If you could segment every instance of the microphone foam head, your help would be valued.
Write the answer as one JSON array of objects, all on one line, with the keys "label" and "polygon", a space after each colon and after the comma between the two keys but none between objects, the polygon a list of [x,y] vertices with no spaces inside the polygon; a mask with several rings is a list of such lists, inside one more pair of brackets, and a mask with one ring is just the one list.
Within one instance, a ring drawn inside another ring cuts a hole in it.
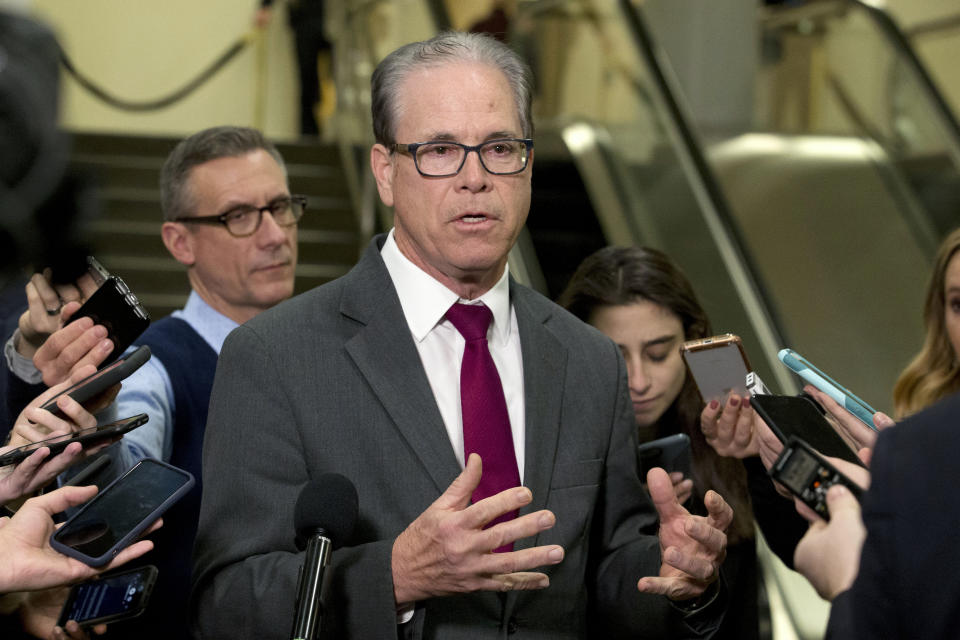
[{"label": "microphone foam head", "polygon": [[344,476],[336,473],[325,473],[305,485],[299,496],[295,507],[294,518],[295,529],[297,536],[296,543],[299,550],[305,548],[307,538],[319,531],[331,540],[335,548],[347,542],[353,533],[358,511],[358,499],[356,490],[352,482]]}]

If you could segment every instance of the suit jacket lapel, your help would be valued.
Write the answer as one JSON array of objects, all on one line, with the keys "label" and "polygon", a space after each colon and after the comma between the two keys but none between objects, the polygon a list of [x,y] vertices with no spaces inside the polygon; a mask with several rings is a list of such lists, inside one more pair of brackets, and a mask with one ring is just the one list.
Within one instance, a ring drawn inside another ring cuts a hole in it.
[{"label": "suit jacket lapel", "polygon": [[[545,304],[531,291],[511,281],[511,298],[517,318],[521,344],[525,393],[525,450],[524,483],[533,493],[533,502],[521,510],[521,514],[529,513],[545,508],[553,471],[560,428],[560,415],[567,354],[564,346],[545,325],[552,313],[551,307]],[[517,542],[514,547],[518,549],[536,546],[538,540],[529,538]]]},{"label": "suit jacket lapel", "polygon": [[388,273],[379,255],[380,238],[376,238],[349,276],[341,303],[341,314],[363,325],[346,344],[346,350],[405,439],[441,494],[461,471],[453,451],[425,373]]}]

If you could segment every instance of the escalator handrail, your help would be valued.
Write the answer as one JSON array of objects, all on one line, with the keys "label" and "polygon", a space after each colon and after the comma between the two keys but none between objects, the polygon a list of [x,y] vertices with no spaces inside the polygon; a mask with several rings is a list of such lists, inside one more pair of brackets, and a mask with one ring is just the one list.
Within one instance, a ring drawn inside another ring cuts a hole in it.
[{"label": "escalator handrail", "polygon": [[787,7],[770,10],[764,21],[766,26],[775,28],[788,26],[806,20],[817,20],[845,14],[851,10],[860,11],[872,21],[893,49],[896,56],[908,65],[939,118],[949,139],[953,158],[960,164],[960,124],[936,83],[917,54],[910,38],[885,9],[860,0],[834,0],[809,3],[798,7]]},{"label": "escalator handrail", "polygon": [[[730,256],[726,265],[765,353],[774,354],[786,341],[782,329],[785,325],[779,319],[775,310],[769,303],[772,298],[755,274],[760,273],[745,249],[745,244],[739,232],[729,204],[717,178],[707,160],[701,143],[691,123],[691,119],[677,97],[680,92],[672,78],[666,74],[667,63],[658,51],[641,11],[629,0],[618,0],[628,30],[634,39],[638,53],[644,61],[653,83],[679,138],[680,151],[692,165],[691,186],[702,193],[708,202],[700,202],[709,226],[711,213],[716,218],[710,232],[722,253]],[[793,388],[793,381],[787,376],[779,376],[782,368],[773,363],[772,369],[780,380],[780,386],[785,389]]]}]

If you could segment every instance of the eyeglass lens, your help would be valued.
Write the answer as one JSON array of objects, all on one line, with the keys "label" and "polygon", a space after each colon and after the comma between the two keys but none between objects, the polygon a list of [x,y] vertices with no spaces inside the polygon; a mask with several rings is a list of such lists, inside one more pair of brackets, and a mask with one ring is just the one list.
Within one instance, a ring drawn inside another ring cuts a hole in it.
[{"label": "eyeglass lens", "polygon": [[299,199],[281,198],[262,208],[246,205],[238,207],[227,213],[225,217],[225,223],[231,233],[240,236],[249,235],[255,232],[259,227],[264,211],[269,211],[278,225],[283,226],[291,226],[299,220],[303,213],[303,204]]},{"label": "eyeglass lens", "polygon": [[[467,149],[455,143],[437,142],[423,144],[416,149],[416,159],[420,171],[428,175],[439,176],[454,174],[460,171]],[[482,164],[486,170],[492,173],[516,173],[525,167],[527,156],[527,147],[521,140],[494,140],[481,145],[478,152]]]}]

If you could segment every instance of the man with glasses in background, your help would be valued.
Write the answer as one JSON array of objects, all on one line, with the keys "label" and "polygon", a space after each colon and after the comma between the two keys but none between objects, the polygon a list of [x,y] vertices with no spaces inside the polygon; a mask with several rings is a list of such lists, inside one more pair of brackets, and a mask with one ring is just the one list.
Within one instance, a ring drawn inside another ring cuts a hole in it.
[{"label": "man with glasses in background", "polygon": [[161,170],[162,239],[170,254],[185,267],[192,290],[183,309],[153,323],[135,343],[149,345],[153,358],[124,382],[116,403],[118,418],[147,412],[150,422],[131,432],[110,449],[114,477],[145,457],[159,458],[191,472],[198,482],[191,492],[164,515],[165,527],[153,536],[157,548],[143,562],[158,565],[159,575],[148,611],[127,626],[129,637],[188,638],[186,615],[190,581],[190,559],[201,497],[201,454],[210,393],[221,345],[232,329],[292,295],[297,257],[297,224],[304,212],[306,198],[289,193],[285,165],[277,149],[258,130],[236,127],[215,127],[195,134],[180,142],[169,155]]}]

